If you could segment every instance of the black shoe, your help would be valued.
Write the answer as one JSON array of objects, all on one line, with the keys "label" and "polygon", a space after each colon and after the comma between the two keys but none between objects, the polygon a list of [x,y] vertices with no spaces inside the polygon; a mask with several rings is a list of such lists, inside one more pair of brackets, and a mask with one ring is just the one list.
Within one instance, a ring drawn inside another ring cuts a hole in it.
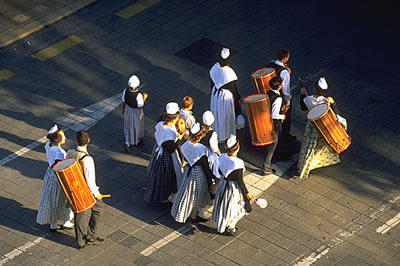
[{"label": "black shoe", "polygon": [[126,152],[126,153],[130,154],[130,150],[128,145],[125,143],[123,144],[125,145],[123,145]]},{"label": "black shoe", "polygon": [[82,245],[84,246],[78,246],[78,250],[81,251],[83,251],[85,249],[86,245]]},{"label": "black shoe", "polygon": [[103,244],[105,240],[101,238],[97,237],[96,239],[87,239],[86,242],[87,245],[99,245]]},{"label": "black shoe", "polygon": [[262,171],[262,176],[266,176],[271,174],[275,174],[276,172],[276,170],[271,168],[267,171]]},{"label": "black shoe", "polygon": [[285,136],[284,139],[288,141],[294,141],[298,138],[296,136],[292,135],[287,135],[289,136]]},{"label": "black shoe", "polygon": [[61,225],[59,225],[58,228],[54,229],[51,229],[50,227],[50,232],[56,232],[60,230],[64,230],[64,227]]},{"label": "black shoe", "polygon": [[203,223],[208,221],[208,220],[199,216],[198,216],[194,219],[192,219],[192,223]]}]

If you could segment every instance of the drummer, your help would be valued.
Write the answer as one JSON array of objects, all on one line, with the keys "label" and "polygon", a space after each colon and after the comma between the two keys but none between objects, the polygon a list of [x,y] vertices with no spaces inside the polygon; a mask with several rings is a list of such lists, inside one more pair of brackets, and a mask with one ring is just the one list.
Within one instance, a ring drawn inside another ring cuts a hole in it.
[{"label": "drummer", "polygon": [[78,145],[76,149],[67,151],[67,157],[75,157],[81,164],[88,187],[96,199],[96,204],[91,208],[83,212],[75,213],[74,220],[75,218],[75,231],[77,244],[79,250],[83,250],[86,245],[99,245],[104,243],[104,239],[99,237],[98,236],[100,217],[104,210],[103,195],[100,193],[99,188],[96,184],[95,167],[93,158],[89,154],[87,150],[88,143],[90,142],[90,138],[88,132],[84,130],[79,130],[76,135],[76,140]]},{"label": "drummer", "polygon": [[[270,100],[271,118],[272,117],[274,125],[276,135],[278,137],[276,141],[270,144],[265,146],[265,154],[262,169],[262,175],[275,174],[276,170],[271,168],[271,160],[273,156],[275,149],[277,148],[279,139],[281,139],[282,131],[282,123],[286,118],[285,114],[282,114],[282,104],[283,100],[280,92],[282,88],[282,79],[278,76],[272,78],[269,82],[269,86],[273,89],[268,91],[267,92],[268,96]],[[277,149],[280,150],[281,148]]]},{"label": "drummer", "polygon": [[[295,177],[302,179],[308,177],[311,170],[318,168],[336,164],[340,162],[339,155],[331,153],[328,146],[321,137],[320,138],[309,122],[307,122],[305,128],[303,140],[301,147],[298,163],[298,173]],[[301,88],[300,106],[303,111],[309,110],[315,106],[324,103],[329,104],[332,109],[335,113],[338,121],[346,130],[347,126],[347,123],[345,119],[338,114],[338,109],[335,102],[332,97],[325,97],[328,92],[328,85],[325,78],[323,77],[316,81],[314,85],[315,95],[308,96],[305,87]]]}]

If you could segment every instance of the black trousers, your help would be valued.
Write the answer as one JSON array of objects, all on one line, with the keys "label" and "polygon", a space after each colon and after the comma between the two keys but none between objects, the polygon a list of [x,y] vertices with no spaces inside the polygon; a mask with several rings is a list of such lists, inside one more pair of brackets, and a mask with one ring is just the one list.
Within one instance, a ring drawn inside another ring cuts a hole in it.
[{"label": "black trousers", "polygon": [[104,204],[102,198],[101,200],[97,200],[96,204],[92,208],[87,210],[83,212],[77,213],[74,214],[75,228],[75,233],[78,246],[84,246],[86,243],[86,239],[96,239],[100,221],[101,215],[104,210]]},{"label": "black trousers", "polygon": [[262,169],[263,172],[267,172],[270,169],[271,163],[272,158],[274,153],[278,146],[278,152],[280,152],[281,148],[279,143],[282,136],[282,125],[281,121],[277,120],[273,120],[274,125],[276,134],[277,136],[277,140],[273,143],[265,146],[265,152],[263,164]]}]

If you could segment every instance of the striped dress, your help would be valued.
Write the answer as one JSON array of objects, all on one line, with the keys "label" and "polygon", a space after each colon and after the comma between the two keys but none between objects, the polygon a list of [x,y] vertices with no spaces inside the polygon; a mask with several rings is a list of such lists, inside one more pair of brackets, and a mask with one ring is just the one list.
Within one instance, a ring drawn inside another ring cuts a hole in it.
[{"label": "striped dress", "polygon": [[[132,108],[127,104],[125,105],[124,120],[124,132],[126,143],[130,145],[138,145],[139,141],[144,135],[144,115],[143,108]],[[127,89],[124,89],[122,97],[122,101],[125,102],[125,94]],[[137,97],[141,97],[141,101],[143,102],[143,95],[139,92]]]},{"label": "striped dress", "polygon": [[41,194],[40,205],[37,217],[36,222],[41,225],[48,224],[56,224],[59,220],[63,223],[71,219],[72,211],[69,207],[67,200],[59,182],[57,177],[54,172],[50,167],[53,165],[56,160],[62,160],[66,157],[66,153],[61,147],[55,146],[51,146],[49,141],[45,146],[46,154],[48,161],[48,167],[44,177]]}]

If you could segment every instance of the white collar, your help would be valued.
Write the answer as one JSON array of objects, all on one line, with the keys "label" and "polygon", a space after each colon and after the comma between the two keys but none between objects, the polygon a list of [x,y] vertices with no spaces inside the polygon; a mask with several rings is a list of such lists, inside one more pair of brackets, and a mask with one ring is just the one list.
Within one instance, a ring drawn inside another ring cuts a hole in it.
[{"label": "white collar", "polygon": [[234,81],[238,79],[236,74],[234,70],[231,67],[227,66],[221,67],[219,63],[218,62],[211,68],[210,72],[210,76],[215,85],[216,88],[218,89],[230,82]]},{"label": "white collar", "polygon": [[77,151],[79,151],[88,153],[87,150],[88,149],[81,146],[77,146]]},{"label": "white collar", "polygon": [[284,63],[281,62],[277,60],[275,60],[275,64],[285,67]]},{"label": "white collar", "polygon": [[280,95],[280,92],[277,90],[271,90],[274,92],[279,95]]},{"label": "white collar", "polygon": [[208,151],[207,149],[203,144],[199,143],[193,143],[192,144],[190,140],[188,140],[181,146],[181,150],[185,158],[192,167],[201,157],[205,155],[207,156],[208,155]]}]

